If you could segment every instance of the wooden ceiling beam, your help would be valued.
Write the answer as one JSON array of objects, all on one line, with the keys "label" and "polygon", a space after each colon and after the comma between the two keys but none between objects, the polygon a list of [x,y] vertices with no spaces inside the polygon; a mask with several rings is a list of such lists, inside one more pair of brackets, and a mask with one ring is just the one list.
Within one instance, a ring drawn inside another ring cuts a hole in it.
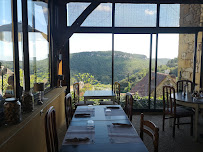
[{"label": "wooden ceiling beam", "polygon": [[60,41],[58,47],[59,45],[59,50],[63,49],[63,48],[69,40],[70,37],[79,29],[81,25],[88,16],[100,3],[100,2],[95,1],[91,3],[81,14],[69,28],[69,30],[66,30],[68,31],[64,33],[60,40],[63,40],[61,41]]}]

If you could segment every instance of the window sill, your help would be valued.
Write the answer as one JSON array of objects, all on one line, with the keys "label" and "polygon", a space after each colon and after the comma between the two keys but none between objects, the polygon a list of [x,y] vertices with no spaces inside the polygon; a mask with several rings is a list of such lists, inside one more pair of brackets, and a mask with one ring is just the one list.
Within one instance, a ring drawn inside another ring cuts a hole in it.
[{"label": "window sill", "polygon": [[10,125],[6,126],[6,125],[0,127],[0,147],[5,144],[8,140],[14,136],[29,123],[32,119],[38,115],[41,115],[41,112],[45,113],[45,111],[43,111],[44,108],[48,106],[61,94],[65,92],[66,87],[61,87],[63,88],[56,88],[47,93],[44,97],[48,99],[49,100],[44,101],[44,104],[42,105],[35,105],[34,110],[33,112],[22,114],[22,121],[18,124],[14,125]]}]

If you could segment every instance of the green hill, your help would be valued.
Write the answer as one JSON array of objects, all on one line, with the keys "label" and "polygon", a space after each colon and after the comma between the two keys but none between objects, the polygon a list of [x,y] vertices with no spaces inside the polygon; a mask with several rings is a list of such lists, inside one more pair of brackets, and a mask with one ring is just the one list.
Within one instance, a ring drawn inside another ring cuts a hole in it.
[{"label": "green hill", "polygon": [[[70,55],[71,78],[72,76],[73,78],[75,74],[82,73],[89,73],[95,77],[95,79],[96,79],[102,83],[107,84],[111,84],[112,66],[112,52],[110,51],[97,51],[95,52],[88,52],[74,53]],[[128,73],[131,75],[149,67],[149,59],[144,55],[126,53],[118,51],[114,51],[114,79],[115,81],[119,81],[127,77]],[[159,59],[158,61],[158,65],[165,65],[168,61],[170,59]],[[154,63],[154,59],[152,62]]]},{"label": "green hill", "polygon": [[[88,52],[74,53],[70,55],[71,78],[75,78],[75,74],[82,73],[88,73],[94,76],[96,80],[97,80],[104,84],[111,84],[112,78],[112,52],[110,51],[95,51],[93,52]],[[120,83],[122,79],[125,84],[127,79],[128,73],[131,78],[133,82],[136,82],[142,78],[145,73],[147,73],[149,65],[149,60],[145,55],[125,53],[120,51],[115,51],[114,54],[114,81],[120,81]],[[48,58],[45,59],[36,61],[37,69],[37,74],[39,78],[43,75],[47,75],[49,66],[48,62]],[[165,67],[167,63],[170,59],[158,59],[158,66],[162,65],[162,67],[159,71],[163,71],[166,69]],[[12,70],[13,72],[13,62],[11,61],[1,61],[3,65]],[[34,74],[34,65],[33,67],[34,61],[30,59],[30,75]],[[168,66],[173,66],[173,62],[175,61],[171,61]],[[22,61],[20,61],[20,67],[22,70]],[[154,68],[154,58],[152,61],[152,65]]]}]

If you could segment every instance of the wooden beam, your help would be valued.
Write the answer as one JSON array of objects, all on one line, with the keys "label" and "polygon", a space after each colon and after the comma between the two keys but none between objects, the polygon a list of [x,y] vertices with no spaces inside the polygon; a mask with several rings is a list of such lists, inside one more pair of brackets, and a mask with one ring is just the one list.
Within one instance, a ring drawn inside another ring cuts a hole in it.
[{"label": "wooden beam", "polygon": [[[159,4],[203,4],[203,1],[201,0],[97,0],[97,2],[104,3],[138,3],[142,4],[146,3],[157,4],[161,3]],[[89,3],[96,1],[94,0],[60,0],[59,2],[67,3],[70,2],[91,2]]]},{"label": "wooden beam", "polygon": [[58,43],[59,50],[60,50],[64,49],[63,48],[69,40],[70,37],[79,29],[81,25],[88,16],[100,3],[101,2],[94,1],[96,2],[92,2],[81,14],[70,27],[68,31],[64,33],[60,40],[63,40],[59,42]]}]

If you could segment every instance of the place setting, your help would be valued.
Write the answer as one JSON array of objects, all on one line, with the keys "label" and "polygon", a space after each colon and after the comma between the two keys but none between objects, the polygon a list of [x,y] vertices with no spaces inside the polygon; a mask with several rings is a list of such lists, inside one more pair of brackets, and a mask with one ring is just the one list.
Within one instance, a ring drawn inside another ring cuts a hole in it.
[{"label": "place setting", "polygon": [[94,106],[89,106],[86,108],[81,108],[76,110],[74,117],[77,118],[81,118],[94,117],[95,115],[95,111],[93,107]]},{"label": "place setting", "polygon": [[123,110],[118,107],[114,106],[108,106],[104,108],[105,117],[106,116],[120,116],[124,114]]},{"label": "place setting", "polygon": [[86,126],[71,126],[69,127],[65,137],[64,140],[63,144],[66,145],[70,145],[87,144],[93,144],[94,142],[95,131],[94,122],[93,120],[88,120]]},{"label": "place setting", "polygon": [[107,125],[108,130],[108,134],[110,142],[113,143],[130,143],[139,142],[141,141],[138,135],[135,131],[131,124],[127,123],[115,123],[117,122],[113,123],[109,125]]}]

